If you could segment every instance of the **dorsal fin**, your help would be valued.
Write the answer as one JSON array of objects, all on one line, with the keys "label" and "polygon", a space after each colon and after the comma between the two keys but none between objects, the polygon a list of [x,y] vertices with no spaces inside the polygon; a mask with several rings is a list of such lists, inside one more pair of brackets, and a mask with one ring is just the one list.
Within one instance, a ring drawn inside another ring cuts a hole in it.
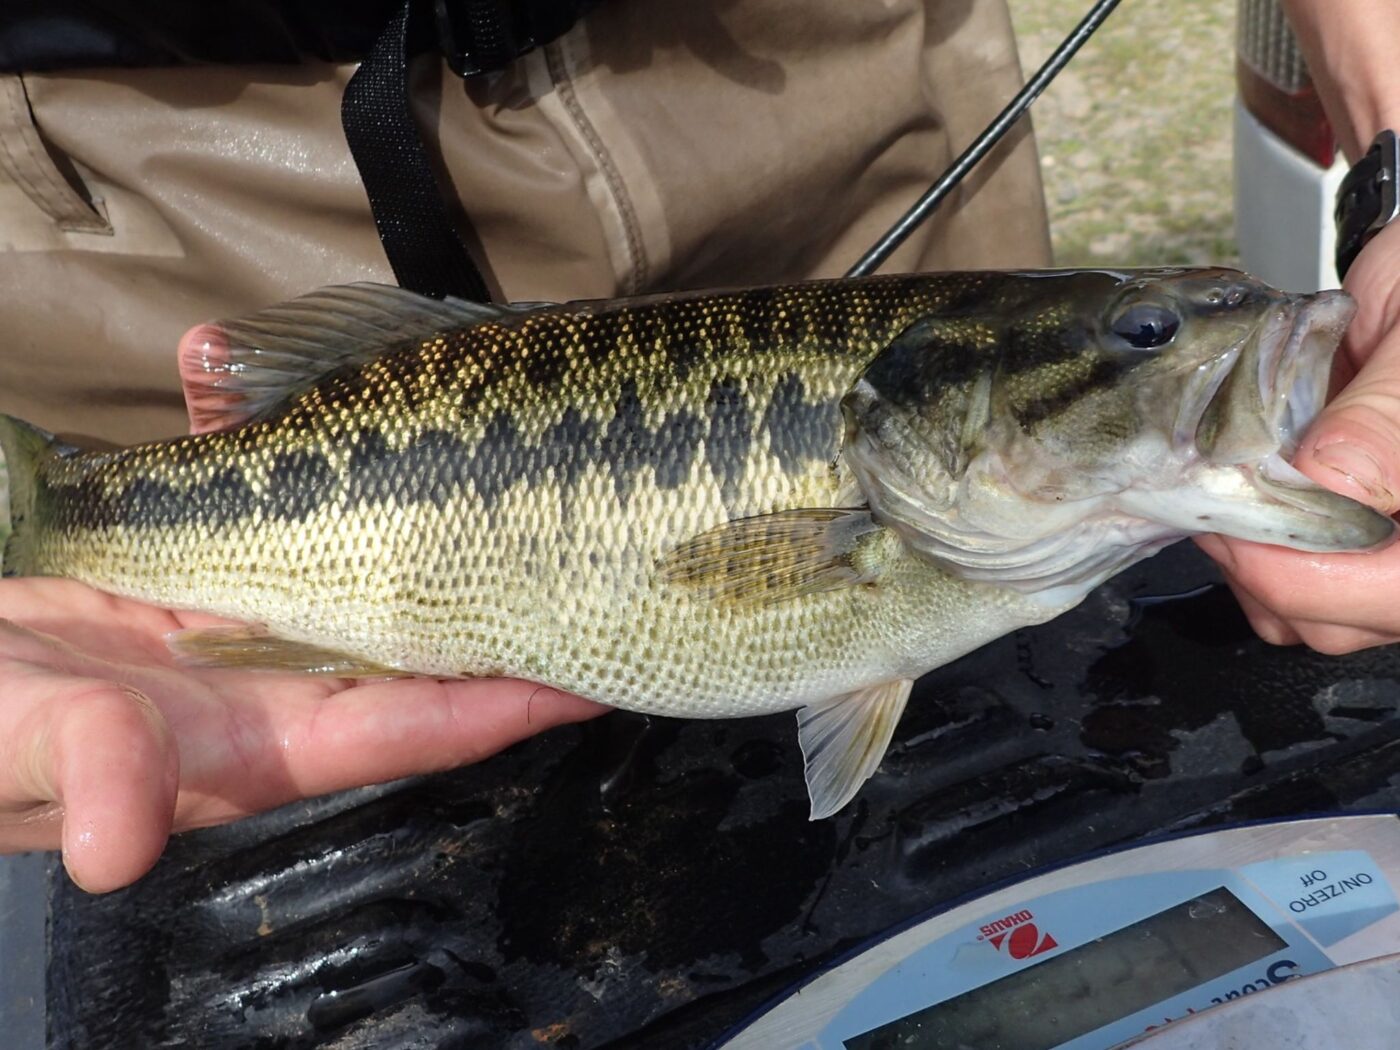
[{"label": "dorsal fin", "polygon": [[484,304],[455,299],[436,300],[396,287],[368,282],[328,287],[240,318],[209,323],[192,328],[180,342],[179,367],[193,433],[238,426],[295,393],[335,367],[371,359],[385,350],[447,331],[506,321],[555,306],[547,303]]}]

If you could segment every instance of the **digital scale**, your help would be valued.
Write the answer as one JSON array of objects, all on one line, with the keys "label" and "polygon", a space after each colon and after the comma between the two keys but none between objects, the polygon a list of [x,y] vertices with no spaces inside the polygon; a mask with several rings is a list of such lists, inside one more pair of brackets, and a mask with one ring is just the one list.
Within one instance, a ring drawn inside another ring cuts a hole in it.
[{"label": "digital scale", "polygon": [[[1100,856],[1040,874],[906,924],[860,947],[788,991],[713,1046],[720,1050],[1108,1050],[1202,1013],[1305,977],[1400,952],[1400,816],[1385,814],[1258,824],[1175,838]],[[1400,1046],[1400,1031],[1391,1031],[1381,1046]],[[1349,981],[1349,971],[1328,976],[1333,985]]]}]

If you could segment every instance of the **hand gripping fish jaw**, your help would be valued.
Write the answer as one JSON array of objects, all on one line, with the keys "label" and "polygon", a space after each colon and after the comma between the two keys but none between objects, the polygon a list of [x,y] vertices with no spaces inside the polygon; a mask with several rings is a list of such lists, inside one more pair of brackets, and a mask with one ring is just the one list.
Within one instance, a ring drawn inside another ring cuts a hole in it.
[{"label": "hand gripping fish jaw", "polygon": [[[1395,538],[1391,519],[1313,483],[1286,463],[1323,402],[1332,355],[1355,307],[1343,292],[1286,296],[1234,271],[1150,271],[1132,274],[1086,273],[1074,278],[1079,295],[1060,293],[1063,309],[1048,310],[1031,295],[998,304],[1003,316],[1001,343],[955,383],[949,383],[956,334],[970,325],[920,322],[904,333],[846,397],[847,454],[877,520],[893,525],[910,547],[967,580],[1007,587],[1038,597],[1052,615],[1077,602],[1102,580],[1181,537],[1206,531],[1313,551],[1347,551],[1381,547]],[[920,389],[934,392],[928,400],[910,394]]]}]

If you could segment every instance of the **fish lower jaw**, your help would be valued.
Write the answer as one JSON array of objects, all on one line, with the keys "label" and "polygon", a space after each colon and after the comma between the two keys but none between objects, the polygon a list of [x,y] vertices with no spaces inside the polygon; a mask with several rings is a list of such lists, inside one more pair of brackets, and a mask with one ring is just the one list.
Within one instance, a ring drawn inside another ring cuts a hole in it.
[{"label": "fish lower jaw", "polygon": [[1172,487],[1127,490],[1115,500],[1120,508],[1176,530],[1181,534],[1216,533],[1242,540],[1314,552],[1344,552],[1376,549],[1394,540],[1396,524],[1380,513],[1321,487],[1292,466],[1284,457],[1282,449],[1276,449],[1256,462],[1245,464],[1200,463]]}]

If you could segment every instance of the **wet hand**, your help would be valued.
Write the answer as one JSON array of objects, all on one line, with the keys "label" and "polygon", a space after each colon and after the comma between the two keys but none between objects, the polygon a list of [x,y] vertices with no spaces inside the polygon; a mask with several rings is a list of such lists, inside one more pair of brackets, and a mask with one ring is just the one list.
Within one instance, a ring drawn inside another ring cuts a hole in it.
[{"label": "wet hand", "polygon": [[514,680],[440,681],[416,679],[358,683],[340,679],[178,668],[165,649],[167,632],[218,622],[209,617],[177,613],[109,596],[73,582],[53,579],[0,579],[0,852],[61,848],[68,871],[79,885],[98,893],[134,882],[154,864],[171,832],[225,822],[299,798],[470,763],[551,726],[596,716],[606,708],[552,689]]},{"label": "wet hand", "polygon": [[[1400,509],[1400,224],[1392,224],[1375,237],[1356,258],[1344,285],[1358,300],[1358,312],[1338,355],[1334,384],[1337,394],[1305,435],[1293,464],[1320,484],[1394,516]],[[1400,641],[1400,543],[1376,554],[1309,554],[1212,535],[1198,538],[1198,543],[1218,562],[1256,632],[1272,644],[1305,644],[1324,653],[1340,653]]]}]

